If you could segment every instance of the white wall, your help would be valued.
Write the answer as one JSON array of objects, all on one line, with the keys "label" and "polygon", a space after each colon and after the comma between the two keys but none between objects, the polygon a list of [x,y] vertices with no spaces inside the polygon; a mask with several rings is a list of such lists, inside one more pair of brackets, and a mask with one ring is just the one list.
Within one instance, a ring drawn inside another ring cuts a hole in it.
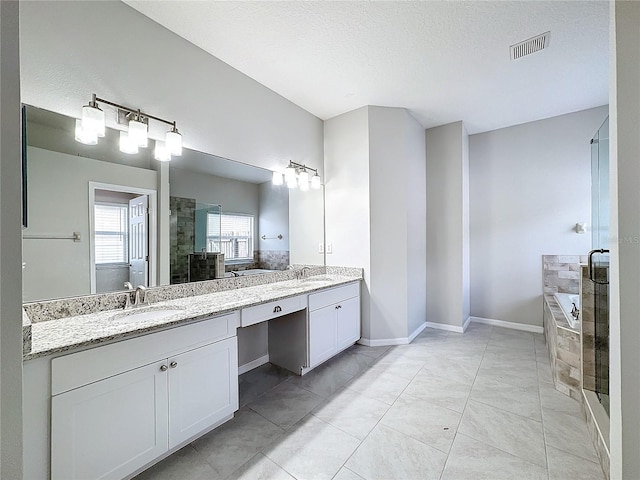
[{"label": "white wall", "polygon": [[637,159],[640,148],[640,92],[638,88],[640,81],[640,5],[636,2],[626,2],[617,1],[611,3],[611,61],[610,96],[611,108],[610,129],[611,181],[610,185],[611,201],[611,227],[610,344],[610,388],[611,410],[610,434],[611,446],[611,479],[640,479],[640,456],[638,451],[640,443],[640,377],[637,372],[640,361],[640,323],[638,319],[640,308],[640,275],[638,267],[640,263],[640,164]]},{"label": "white wall", "polygon": [[326,255],[327,265],[340,266],[350,266],[364,268],[364,284],[361,290],[362,337],[371,338],[369,285],[371,280],[370,257],[369,152],[368,107],[363,108],[335,117],[324,122],[325,154],[325,227],[326,242],[332,244],[333,253]]},{"label": "white wall", "polygon": [[591,248],[591,234],[575,234],[574,227],[577,222],[591,222],[590,163],[590,139],[607,116],[608,108],[604,106],[579,112],[471,136],[470,141],[471,316],[542,326],[542,278],[541,255],[546,254],[585,255]]},{"label": "white wall", "polygon": [[324,253],[319,252],[319,244],[325,242],[324,195],[324,188],[303,192],[298,189],[289,190],[289,232],[290,264],[325,265]]},{"label": "white wall", "polygon": [[20,108],[19,46],[18,2],[0,2],[0,213],[0,316],[0,478],[21,480],[22,476],[22,456],[23,446],[22,423],[22,332],[21,309],[21,267],[20,263],[21,241],[21,180]]},{"label": "white wall", "polygon": [[370,282],[371,304],[371,339],[390,339],[408,337],[407,328],[408,319],[407,298],[408,278],[407,274],[408,260],[407,252],[408,242],[408,208],[407,199],[408,173],[406,168],[407,160],[405,154],[405,110],[370,106],[368,110],[369,138],[370,244],[370,258],[371,277]]},{"label": "white wall", "polygon": [[426,203],[427,188],[426,179],[426,161],[425,130],[414,118],[407,114],[407,142],[406,146],[407,164],[407,229],[407,255],[408,261],[407,265],[408,329],[409,336],[426,321],[426,308],[427,303],[426,294],[426,280],[427,250],[426,246],[427,224],[425,220],[427,216]]},{"label": "white wall", "polygon": [[327,265],[365,266],[365,275],[362,302],[362,341],[378,344],[402,343],[425,322],[425,193],[426,185],[424,147],[424,131],[419,124],[405,109],[369,106],[325,121],[325,167],[327,178],[326,224],[327,242],[333,244],[333,254],[327,254]]},{"label": "white wall", "polygon": [[468,317],[465,312],[469,294],[467,274],[469,268],[464,264],[469,261],[466,253],[468,238],[466,234],[467,209],[465,188],[468,162],[466,141],[467,137],[462,121],[426,130],[427,220],[427,277],[426,281],[427,301],[427,322],[446,325],[460,331]]},{"label": "white wall", "polygon": [[28,146],[27,153],[29,164],[27,188],[28,194],[28,228],[24,230],[24,235],[70,235],[74,232],[80,232],[81,241],[61,240],[23,240],[23,261],[27,263],[23,273],[23,301],[90,294],[90,271],[89,181],[155,190],[157,186],[157,175],[155,171],[121,165],[55,152]]}]

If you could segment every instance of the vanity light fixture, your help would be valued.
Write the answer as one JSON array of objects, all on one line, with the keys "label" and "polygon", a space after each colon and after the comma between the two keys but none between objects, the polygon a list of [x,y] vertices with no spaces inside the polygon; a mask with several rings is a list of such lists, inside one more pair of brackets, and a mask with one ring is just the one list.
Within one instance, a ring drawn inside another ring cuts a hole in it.
[{"label": "vanity light fixture", "polygon": [[82,119],[76,121],[75,139],[79,142],[89,145],[96,145],[98,137],[104,137],[106,128],[105,113],[98,104],[98,102],[117,108],[118,123],[126,125],[128,130],[120,132],[120,150],[124,153],[132,154],[137,153],[139,147],[146,148],[148,144],[148,128],[150,119],[172,126],[167,133],[164,142],[156,141],[154,156],[158,161],[170,161],[172,155],[179,157],[182,153],[182,136],[177,129],[175,121],[170,121],[142,112],[138,109],[128,107],[100,98],[93,94],[90,102],[82,108]]},{"label": "vanity light fixture", "polygon": [[[290,161],[288,167],[284,170],[284,174],[276,171],[273,172],[272,181],[272,185],[282,185],[286,183],[288,188],[293,189],[299,187],[301,191],[307,191],[310,189],[321,189],[321,179],[318,173],[317,169],[312,168],[305,165]],[[309,171],[314,172],[314,175],[310,178]]]}]

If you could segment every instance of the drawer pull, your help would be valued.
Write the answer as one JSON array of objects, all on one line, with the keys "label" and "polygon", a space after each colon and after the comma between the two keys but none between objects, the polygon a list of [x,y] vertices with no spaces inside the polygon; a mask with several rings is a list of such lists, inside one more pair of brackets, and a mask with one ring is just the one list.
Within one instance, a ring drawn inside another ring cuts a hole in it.
[{"label": "drawer pull", "polygon": [[168,369],[167,365],[161,365],[160,370],[160,371],[164,372],[168,370]]},{"label": "drawer pull", "polygon": [[172,368],[176,368],[178,364],[176,361],[174,361],[170,363],[170,367]]},{"label": "drawer pull", "polygon": [[279,306],[275,306],[273,310],[273,313],[278,313],[282,311],[282,308]]},{"label": "drawer pull", "polygon": [[337,309],[341,309],[342,308],[341,305],[337,305],[335,308],[337,311]]}]

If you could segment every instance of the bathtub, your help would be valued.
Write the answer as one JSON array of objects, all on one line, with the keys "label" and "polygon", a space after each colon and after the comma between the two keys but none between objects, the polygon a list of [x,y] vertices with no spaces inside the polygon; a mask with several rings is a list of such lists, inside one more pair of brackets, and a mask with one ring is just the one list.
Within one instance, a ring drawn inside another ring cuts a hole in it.
[{"label": "bathtub", "polygon": [[575,318],[571,313],[574,305],[579,311],[580,307],[580,296],[576,294],[556,293],[554,296],[560,305],[571,328],[576,329],[580,329],[580,320]]}]

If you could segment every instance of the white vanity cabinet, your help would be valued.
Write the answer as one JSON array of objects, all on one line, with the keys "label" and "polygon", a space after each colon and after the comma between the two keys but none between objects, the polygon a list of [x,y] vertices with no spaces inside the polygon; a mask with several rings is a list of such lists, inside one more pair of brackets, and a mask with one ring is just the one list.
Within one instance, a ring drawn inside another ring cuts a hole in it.
[{"label": "white vanity cabinet", "polygon": [[356,342],[360,337],[360,287],[358,282],[330,289],[317,293],[309,295],[309,368],[313,368]]},{"label": "white vanity cabinet", "polygon": [[238,408],[237,353],[236,328],[239,322],[237,313],[53,359],[52,364],[51,441],[51,480],[121,479],[128,476],[198,435],[230,419]]}]

